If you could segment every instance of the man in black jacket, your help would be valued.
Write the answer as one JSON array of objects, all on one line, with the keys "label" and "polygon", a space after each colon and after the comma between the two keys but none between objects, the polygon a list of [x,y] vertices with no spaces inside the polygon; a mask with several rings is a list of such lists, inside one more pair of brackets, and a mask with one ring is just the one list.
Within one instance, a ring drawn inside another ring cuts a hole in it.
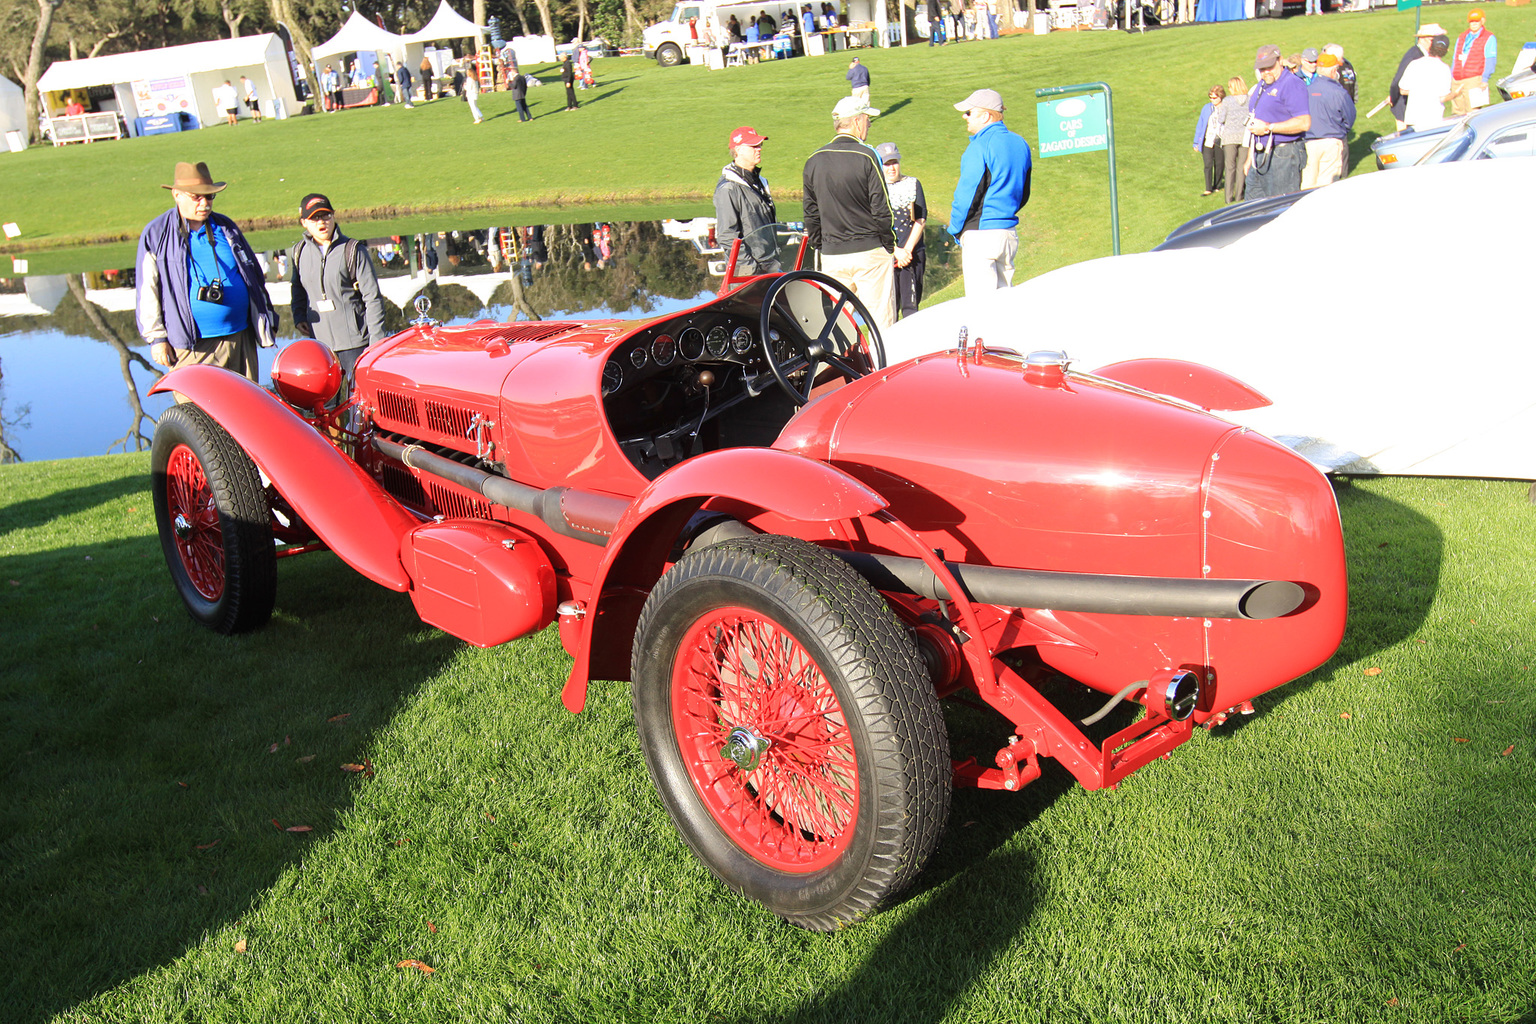
[{"label": "man in black jacket", "polygon": [[324,194],[312,193],[302,199],[300,217],[306,235],[290,248],[291,309],[297,333],[320,341],[335,352],[349,383],[357,360],[366,346],[381,341],[386,336],[384,308],[371,256],[366,246],[343,235],[337,225],[332,205]]},{"label": "man in black jacket", "polygon": [[871,118],[880,113],[852,95],[839,101],[833,111],[835,139],[812,154],[803,170],[803,204],[807,243],[821,252],[821,270],[847,285],[862,301],[879,327],[885,329],[895,320],[894,285],[894,230],[884,174],[875,152],[865,143]]}]

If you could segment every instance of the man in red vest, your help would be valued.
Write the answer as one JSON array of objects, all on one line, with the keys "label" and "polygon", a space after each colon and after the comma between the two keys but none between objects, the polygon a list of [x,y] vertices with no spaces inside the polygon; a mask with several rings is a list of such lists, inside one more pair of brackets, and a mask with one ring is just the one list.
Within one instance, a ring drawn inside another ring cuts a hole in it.
[{"label": "man in red vest", "polygon": [[1458,37],[1452,55],[1453,90],[1451,94],[1452,115],[1457,117],[1467,114],[1474,108],[1484,106],[1489,102],[1489,81],[1496,65],[1497,55],[1496,37],[1487,32],[1482,9],[1472,9],[1468,16],[1468,30]]}]

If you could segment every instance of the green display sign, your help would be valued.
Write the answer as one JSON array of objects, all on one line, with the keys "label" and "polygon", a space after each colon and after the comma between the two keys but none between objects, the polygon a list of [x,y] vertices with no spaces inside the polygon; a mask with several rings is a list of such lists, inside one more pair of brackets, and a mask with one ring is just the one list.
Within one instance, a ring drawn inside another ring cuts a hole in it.
[{"label": "green display sign", "polygon": [[1103,93],[1093,93],[1037,103],[1037,119],[1039,154],[1042,158],[1103,150],[1109,147],[1105,100]]}]

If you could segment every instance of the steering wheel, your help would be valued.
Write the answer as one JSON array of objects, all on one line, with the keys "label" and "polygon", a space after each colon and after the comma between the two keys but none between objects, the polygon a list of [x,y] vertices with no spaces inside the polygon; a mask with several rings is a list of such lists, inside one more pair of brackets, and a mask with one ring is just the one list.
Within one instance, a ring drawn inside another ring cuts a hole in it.
[{"label": "steering wheel", "polygon": [[[763,300],[759,326],[760,349],[778,385],[798,407],[806,404],[821,370],[831,368],[849,382],[885,366],[885,355],[878,329],[864,304],[841,282],[818,271],[800,270],[783,274],[771,283]],[[775,318],[783,328],[774,326]]]}]

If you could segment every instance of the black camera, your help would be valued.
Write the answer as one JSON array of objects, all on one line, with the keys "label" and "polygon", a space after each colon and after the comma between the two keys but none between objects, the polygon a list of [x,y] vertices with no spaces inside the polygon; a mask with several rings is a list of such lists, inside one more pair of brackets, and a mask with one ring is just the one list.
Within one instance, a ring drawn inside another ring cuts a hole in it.
[{"label": "black camera", "polygon": [[224,293],[222,281],[216,280],[199,288],[197,294],[197,300],[217,304],[222,304]]}]

